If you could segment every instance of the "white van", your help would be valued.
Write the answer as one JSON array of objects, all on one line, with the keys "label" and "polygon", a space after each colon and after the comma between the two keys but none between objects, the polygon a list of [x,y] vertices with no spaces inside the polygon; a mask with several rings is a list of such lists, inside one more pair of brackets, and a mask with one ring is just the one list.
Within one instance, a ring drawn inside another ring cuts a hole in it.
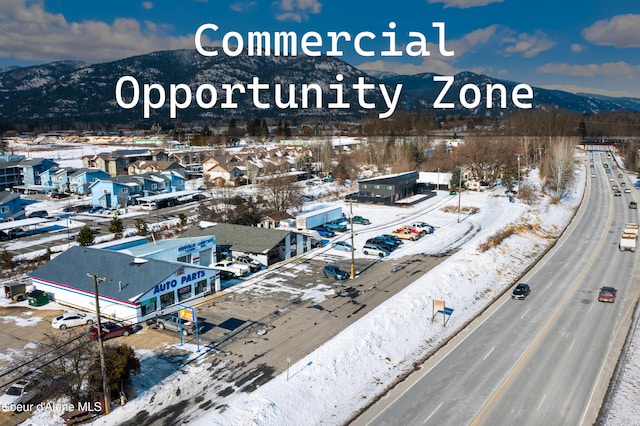
[{"label": "white van", "polygon": [[371,244],[365,244],[363,248],[363,253],[366,255],[372,255],[380,257],[384,257],[389,255],[389,252],[378,246]]}]

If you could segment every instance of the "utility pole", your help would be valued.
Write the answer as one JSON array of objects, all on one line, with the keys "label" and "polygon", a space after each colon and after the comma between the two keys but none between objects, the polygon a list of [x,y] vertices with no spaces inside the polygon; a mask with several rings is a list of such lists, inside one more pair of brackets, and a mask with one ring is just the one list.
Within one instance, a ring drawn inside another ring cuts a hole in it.
[{"label": "utility pole", "polygon": [[459,168],[459,172],[458,199],[458,216],[457,220],[458,224],[460,222],[461,202],[461,188],[462,174],[462,170],[463,169]]},{"label": "utility pole", "polygon": [[96,310],[98,334],[99,348],[101,367],[102,379],[103,383],[104,403],[105,407],[104,408],[105,414],[109,414],[110,410],[111,400],[108,386],[106,365],[104,353],[104,346],[102,336],[101,318],[100,316],[99,299],[98,282],[106,282],[106,277],[100,277],[94,274],[87,273],[87,275],[93,279]]},{"label": "utility pole", "polygon": [[355,251],[354,240],[353,219],[352,200],[350,200],[350,225],[351,247],[351,266],[350,275],[351,279],[355,279],[355,257],[354,253]]},{"label": "utility pole", "polygon": [[520,162],[521,154],[515,154],[517,155],[518,167],[518,194],[520,193],[521,179],[521,169]]}]

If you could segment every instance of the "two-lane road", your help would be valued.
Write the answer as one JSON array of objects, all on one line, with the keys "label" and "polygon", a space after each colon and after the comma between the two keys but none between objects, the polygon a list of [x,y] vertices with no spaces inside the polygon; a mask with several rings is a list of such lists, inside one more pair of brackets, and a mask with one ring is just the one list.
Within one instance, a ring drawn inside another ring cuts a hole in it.
[{"label": "two-lane road", "polygon": [[[587,172],[588,184],[583,203],[573,222],[553,249],[525,278],[532,288],[532,294],[524,301],[512,300],[506,295],[425,364],[423,368],[393,390],[356,420],[354,424],[387,425],[411,424],[456,425],[472,424],[483,425],[540,425],[544,424],[565,425],[591,424],[595,421],[621,345],[638,291],[631,286],[636,253],[618,251],[617,244],[625,222],[637,221],[637,212],[627,209],[628,197],[614,197],[609,179],[602,166],[603,155],[595,154],[594,160],[595,179]],[[597,302],[599,287],[611,284],[618,289],[618,299],[613,305]]]}]

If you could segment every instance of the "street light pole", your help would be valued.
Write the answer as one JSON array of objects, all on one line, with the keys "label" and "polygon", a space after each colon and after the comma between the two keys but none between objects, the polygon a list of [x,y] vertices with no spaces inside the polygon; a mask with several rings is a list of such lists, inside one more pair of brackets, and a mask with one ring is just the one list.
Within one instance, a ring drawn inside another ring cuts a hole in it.
[{"label": "street light pole", "polygon": [[460,168],[459,176],[458,195],[458,216],[457,220],[458,224],[460,222],[461,202],[461,189],[462,173],[462,169]]},{"label": "street light pole", "polygon": [[106,282],[106,277],[100,277],[94,274],[87,273],[87,275],[93,279],[96,310],[97,319],[98,335],[102,379],[103,383],[104,403],[105,414],[109,414],[111,402],[108,385],[106,363],[104,353],[104,346],[102,336],[101,318],[100,316],[99,299],[98,282]]},{"label": "street light pole", "polygon": [[351,268],[350,273],[351,279],[355,279],[355,257],[354,253],[355,251],[354,240],[353,219],[352,200],[350,200],[350,225],[351,247]]}]

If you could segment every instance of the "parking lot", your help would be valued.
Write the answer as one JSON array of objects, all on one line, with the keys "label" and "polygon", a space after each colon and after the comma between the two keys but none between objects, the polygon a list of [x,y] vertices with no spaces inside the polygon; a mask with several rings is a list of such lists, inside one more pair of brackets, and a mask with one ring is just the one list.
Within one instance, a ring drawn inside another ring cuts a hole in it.
[{"label": "parking lot", "polygon": [[[346,257],[333,257],[329,255],[308,259],[298,259],[277,269],[263,271],[245,282],[240,282],[196,305],[197,316],[205,321],[199,341],[201,350],[207,361],[217,365],[225,365],[225,374],[215,379],[228,382],[232,389],[251,390],[246,386],[258,386],[286,369],[288,357],[292,363],[305,356],[412,282],[415,274],[424,274],[444,259],[414,255],[395,261],[380,262],[376,259],[356,259],[356,278],[352,280],[338,281],[324,277],[322,269],[329,261],[348,271],[351,261]],[[48,309],[44,306],[36,310],[26,307],[0,307],[0,316],[7,318],[22,318],[29,323],[6,320],[3,328],[7,331],[0,336],[0,345],[8,351],[18,351],[42,338],[45,333],[66,333],[51,328],[50,321],[63,311],[56,309]],[[159,329],[144,325],[141,330],[130,336],[113,339],[128,344],[139,350],[148,349],[160,355],[181,350],[179,333]],[[183,338],[184,344],[196,344],[196,337],[192,335]],[[0,369],[7,368],[8,358],[0,358]],[[249,384],[245,383],[248,376],[260,377]],[[184,346],[185,352],[192,352],[193,345]]]}]

